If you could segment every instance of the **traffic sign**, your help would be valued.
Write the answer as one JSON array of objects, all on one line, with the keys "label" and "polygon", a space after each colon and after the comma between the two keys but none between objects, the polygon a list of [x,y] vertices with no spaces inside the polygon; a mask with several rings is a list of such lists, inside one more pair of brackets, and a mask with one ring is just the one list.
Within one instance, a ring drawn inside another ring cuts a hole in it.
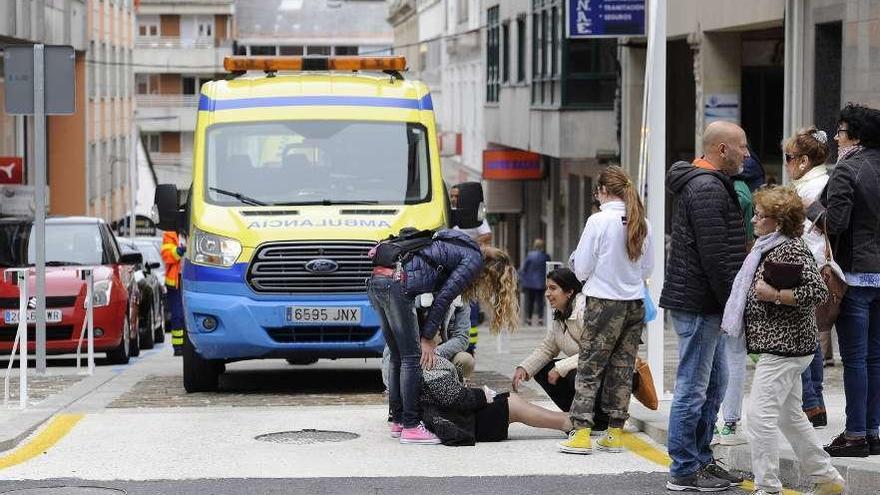
[{"label": "traffic sign", "polygon": [[[75,110],[75,53],[72,46],[60,45],[45,45],[44,53],[45,115],[73,114]],[[5,92],[7,113],[29,115],[34,114],[34,46],[8,46],[4,48],[5,66]]]},{"label": "traffic sign", "polygon": [[589,38],[631,36],[644,36],[646,32],[645,25],[645,0],[566,0],[566,34],[568,38]]}]

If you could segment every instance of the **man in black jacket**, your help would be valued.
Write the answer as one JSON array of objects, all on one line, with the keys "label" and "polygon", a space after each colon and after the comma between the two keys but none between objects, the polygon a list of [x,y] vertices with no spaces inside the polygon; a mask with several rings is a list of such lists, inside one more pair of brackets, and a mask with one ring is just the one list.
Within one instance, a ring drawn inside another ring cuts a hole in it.
[{"label": "man in black jacket", "polygon": [[738,125],[719,121],[708,125],[703,136],[704,156],[693,163],[676,162],[667,173],[667,187],[674,196],[671,251],[666,270],[660,305],[669,310],[679,339],[679,362],[674,397],[669,420],[668,450],[672,460],[667,489],[680,491],[718,491],[743,481],[715,464],[710,445],[715,423],[727,384],[727,368],[720,326],[722,314],[734,279],[746,255],[744,221],[731,177],[742,172],[744,159],[749,156],[745,133]]}]

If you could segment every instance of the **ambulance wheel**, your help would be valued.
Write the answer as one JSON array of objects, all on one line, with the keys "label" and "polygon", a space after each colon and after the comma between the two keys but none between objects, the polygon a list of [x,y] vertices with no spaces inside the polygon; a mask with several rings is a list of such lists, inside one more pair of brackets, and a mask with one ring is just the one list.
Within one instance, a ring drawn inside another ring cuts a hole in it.
[{"label": "ambulance wheel", "polygon": [[216,391],[218,387],[219,377],[224,368],[223,361],[203,359],[198,353],[189,338],[187,332],[184,332],[183,355],[183,375],[184,387],[187,393]]}]

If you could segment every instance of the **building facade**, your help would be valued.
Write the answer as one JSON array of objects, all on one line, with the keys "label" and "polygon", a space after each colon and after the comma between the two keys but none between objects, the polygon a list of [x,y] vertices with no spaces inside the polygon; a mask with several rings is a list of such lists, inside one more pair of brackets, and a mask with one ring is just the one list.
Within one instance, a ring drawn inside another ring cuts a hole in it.
[{"label": "building facade", "polygon": [[[130,133],[133,104],[131,97],[131,56],[134,20],[133,0],[10,0],[0,4],[0,47],[36,43],[70,45],[75,49],[75,111],[72,115],[48,115],[46,124],[48,200],[48,213],[56,215],[96,215],[112,221],[125,214],[129,180]],[[33,117],[9,115],[0,104],[0,161],[22,167],[21,179],[18,184],[2,184],[3,198],[0,214],[29,214],[33,213],[34,151]],[[0,59],[0,75],[5,73]]]},{"label": "building facade", "polygon": [[173,183],[182,189],[188,189],[192,179],[192,149],[200,88],[203,83],[223,74],[223,58],[232,54],[235,6],[233,0],[139,0],[135,38],[133,89],[137,105],[136,120],[144,146],[159,183]]}]

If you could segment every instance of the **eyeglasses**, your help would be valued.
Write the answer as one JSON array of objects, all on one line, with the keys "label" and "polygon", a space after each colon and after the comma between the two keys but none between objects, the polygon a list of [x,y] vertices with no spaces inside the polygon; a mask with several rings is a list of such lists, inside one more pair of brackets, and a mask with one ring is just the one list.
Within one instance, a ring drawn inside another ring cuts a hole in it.
[{"label": "eyeglasses", "polygon": [[766,218],[769,218],[769,216],[761,214],[760,214],[756,211],[753,216],[754,219],[758,221],[760,221]]},{"label": "eyeglasses", "polygon": [[838,136],[842,133],[844,133],[848,134],[848,129],[846,128],[837,128],[835,135]]}]

